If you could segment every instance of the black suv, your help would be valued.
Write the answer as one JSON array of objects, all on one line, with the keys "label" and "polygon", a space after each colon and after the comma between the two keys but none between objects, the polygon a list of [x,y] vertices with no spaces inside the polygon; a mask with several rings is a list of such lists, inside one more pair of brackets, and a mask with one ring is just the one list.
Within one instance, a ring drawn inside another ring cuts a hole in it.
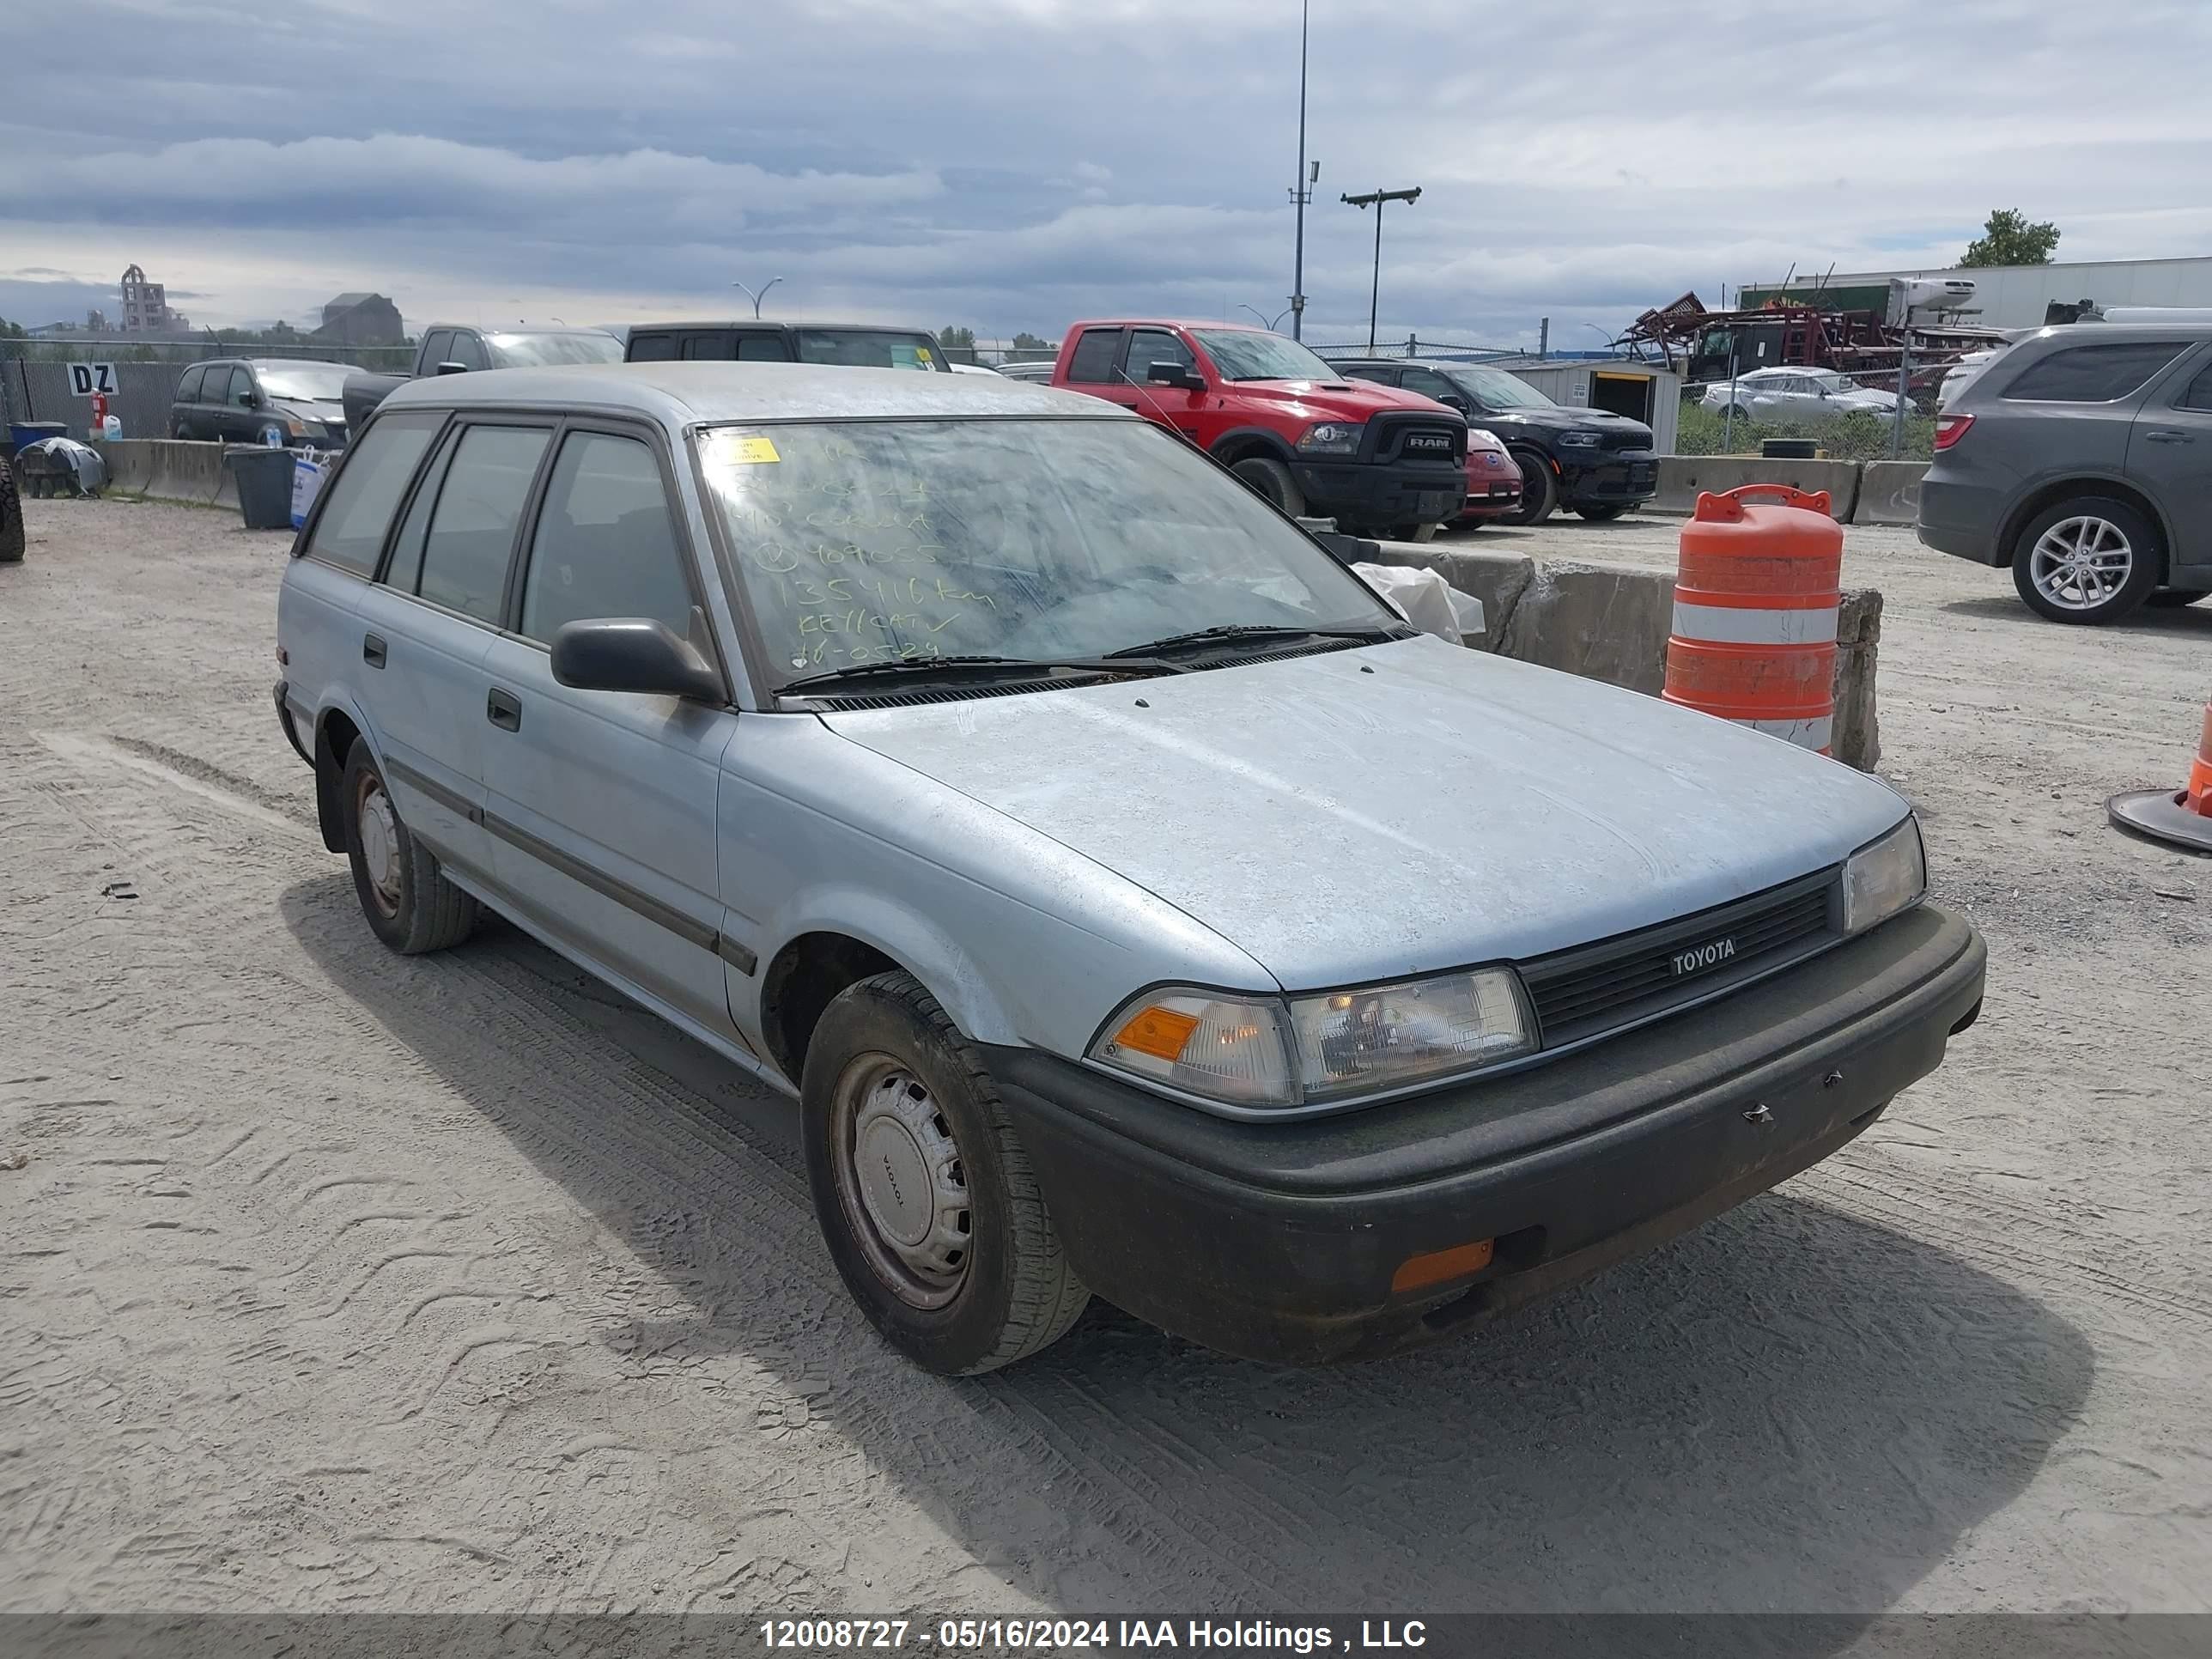
[{"label": "black suv", "polygon": [[170,437],[284,447],[341,447],[345,444],[348,428],[342,401],[343,385],[359,371],[345,364],[295,359],[236,359],[214,361],[186,368],[179,380],[169,414]]},{"label": "black suv", "polygon": [[943,352],[927,331],[893,326],[837,323],[796,323],[745,319],[741,321],[662,323],[632,325],[628,331],[626,361],[635,362],[689,360],[787,362],[827,365],[904,368],[953,372]]},{"label": "black suv", "polygon": [[1504,369],[1480,364],[1335,358],[1331,365],[1347,376],[1402,388],[1444,404],[1466,416],[1471,427],[1486,428],[1511,452],[1525,483],[1521,506],[1499,521],[1517,526],[1541,522],[1560,506],[1595,521],[1613,519],[1650,500],[1657,491],[1657,465],[1652,428],[1638,421],[1596,409],[1564,407]]}]

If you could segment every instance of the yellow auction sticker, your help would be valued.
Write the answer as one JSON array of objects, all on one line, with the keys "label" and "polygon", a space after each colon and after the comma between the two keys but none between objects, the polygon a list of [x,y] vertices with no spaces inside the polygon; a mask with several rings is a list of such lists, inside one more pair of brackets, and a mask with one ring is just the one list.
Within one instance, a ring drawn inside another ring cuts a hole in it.
[{"label": "yellow auction sticker", "polygon": [[771,440],[764,436],[743,437],[726,434],[717,434],[708,459],[725,465],[757,465],[779,463],[781,458]]}]

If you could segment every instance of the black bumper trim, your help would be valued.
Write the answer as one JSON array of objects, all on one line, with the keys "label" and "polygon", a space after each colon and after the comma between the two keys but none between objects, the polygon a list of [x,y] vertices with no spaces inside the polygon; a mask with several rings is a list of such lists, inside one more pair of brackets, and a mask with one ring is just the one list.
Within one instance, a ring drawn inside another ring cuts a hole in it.
[{"label": "black bumper trim", "polygon": [[[1928,906],[1717,1003],[1526,1071],[1340,1116],[1274,1126],[1230,1123],[1030,1049],[991,1049],[988,1055],[1077,1273],[1098,1293],[1151,1322],[1228,1352],[1279,1363],[1312,1364],[1392,1350],[1521,1304],[1681,1231],[1818,1162],[1863,1131],[1897,1093],[1933,1070],[1982,997],[1986,952],[1965,921]],[[1477,1276],[1400,1297],[1389,1290],[1405,1259],[1489,1237],[1498,1241],[1492,1265]]]},{"label": "black bumper trim", "polygon": [[295,727],[289,708],[289,681],[281,678],[273,684],[273,698],[282,729],[289,744],[311,770],[315,768],[314,757],[302,744]]}]

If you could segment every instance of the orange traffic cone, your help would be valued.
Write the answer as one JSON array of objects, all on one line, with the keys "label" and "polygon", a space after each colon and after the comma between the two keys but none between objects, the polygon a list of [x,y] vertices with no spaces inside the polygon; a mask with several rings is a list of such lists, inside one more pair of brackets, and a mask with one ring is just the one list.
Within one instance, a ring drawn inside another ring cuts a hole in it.
[{"label": "orange traffic cone", "polygon": [[2116,795],[2107,801],[2108,816],[2116,825],[2186,849],[2212,854],[2212,704],[2208,704],[2197,752],[2183,789],[2141,791]]}]

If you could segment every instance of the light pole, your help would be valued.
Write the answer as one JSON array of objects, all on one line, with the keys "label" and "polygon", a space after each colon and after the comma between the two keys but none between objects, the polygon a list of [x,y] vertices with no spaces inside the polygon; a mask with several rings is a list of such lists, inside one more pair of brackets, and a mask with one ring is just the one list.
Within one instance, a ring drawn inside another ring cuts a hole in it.
[{"label": "light pole", "polygon": [[1251,313],[1264,326],[1272,331],[1278,329],[1284,316],[1292,314],[1290,311],[1279,312],[1272,320],[1257,308],[1247,303],[1239,302],[1240,307]]},{"label": "light pole", "polygon": [[1379,304],[1379,273],[1382,205],[1388,202],[1399,201],[1410,204],[1418,201],[1422,192],[1419,186],[1395,191],[1376,191],[1361,195],[1342,194],[1340,200],[1364,210],[1371,205],[1376,209],[1376,226],[1373,283],[1370,296],[1370,322],[1369,350],[1370,356],[1376,349],[1376,319]]},{"label": "light pole", "polygon": [[757,319],[761,315],[763,300],[768,292],[783,279],[779,276],[771,280],[757,291],[742,282],[733,282],[732,285],[745,292],[752,301],[754,317]]},{"label": "light pole", "polygon": [[1301,47],[1299,95],[1297,180],[1292,191],[1296,218],[1293,289],[1290,308],[1293,339],[1302,339],[1302,323],[1304,301],[1303,289],[1303,251],[1304,210],[1318,176],[1318,162],[1314,163],[1310,178],[1306,154],[1307,62],[1308,23],[1310,0],[1301,0]]}]

